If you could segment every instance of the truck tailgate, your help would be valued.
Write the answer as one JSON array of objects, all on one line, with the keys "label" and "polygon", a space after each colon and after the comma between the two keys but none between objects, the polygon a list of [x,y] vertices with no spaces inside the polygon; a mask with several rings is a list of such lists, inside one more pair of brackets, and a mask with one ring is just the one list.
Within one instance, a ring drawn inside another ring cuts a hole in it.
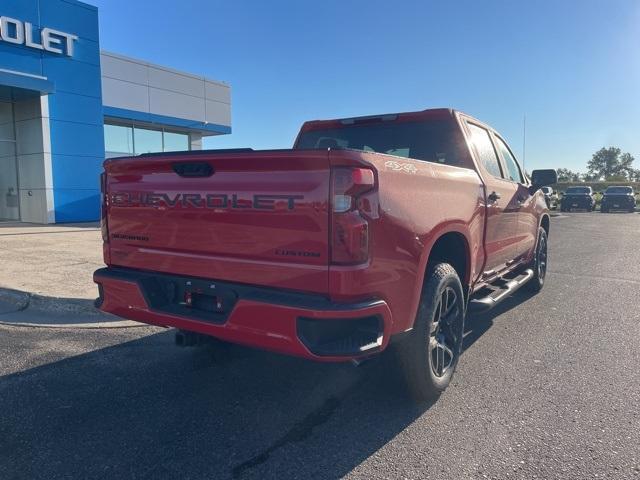
[{"label": "truck tailgate", "polygon": [[109,265],[218,280],[320,293],[328,292],[329,218],[328,208],[330,177],[328,151],[282,151],[168,154],[109,160],[105,164],[106,213],[108,233],[108,261]]}]

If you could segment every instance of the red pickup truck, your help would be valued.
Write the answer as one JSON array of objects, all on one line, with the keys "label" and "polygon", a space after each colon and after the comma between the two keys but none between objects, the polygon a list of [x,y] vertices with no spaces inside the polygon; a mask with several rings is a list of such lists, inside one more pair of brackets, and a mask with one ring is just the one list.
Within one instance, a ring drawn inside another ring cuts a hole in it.
[{"label": "red pickup truck", "polygon": [[463,113],[445,108],[424,111],[305,123],[291,150],[254,151],[250,149],[178,152],[106,160],[102,177],[104,259],[107,266],[93,274],[100,291],[96,304],[103,311],[147,323],[178,328],[177,343],[192,344],[201,335],[321,361],[361,360],[385,350],[391,341],[410,387],[419,398],[435,397],[447,387],[460,356],[466,311],[488,309],[525,284],[536,291],[543,287],[547,263],[547,238],[550,220],[541,187],[556,183],[555,170],[535,170],[529,182],[504,139],[489,126]]}]

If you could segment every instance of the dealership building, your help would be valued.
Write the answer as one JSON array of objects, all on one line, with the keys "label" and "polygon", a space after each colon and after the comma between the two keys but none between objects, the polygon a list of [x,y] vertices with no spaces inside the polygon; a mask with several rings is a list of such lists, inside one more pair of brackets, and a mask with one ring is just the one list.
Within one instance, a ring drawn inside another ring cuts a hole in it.
[{"label": "dealership building", "polygon": [[36,223],[55,223],[93,221],[98,220],[100,210],[99,177],[105,157],[202,148],[202,137],[231,133],[230,86],[221,82],[101,50],[99,42],[98,11],[96,7],[73,0],[3,0],[0,4],[0,219]]}]

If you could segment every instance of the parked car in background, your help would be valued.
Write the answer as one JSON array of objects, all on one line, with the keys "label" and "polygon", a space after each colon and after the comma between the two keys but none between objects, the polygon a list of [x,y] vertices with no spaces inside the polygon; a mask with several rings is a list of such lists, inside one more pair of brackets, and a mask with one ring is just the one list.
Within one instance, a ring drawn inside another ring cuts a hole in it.
[{"label": "parked car in background", "polygon": [[606,190],[601,201],[601,213],[607,213],[613,210],[618,210],[634,212],[636,204],[633,188],[630,186],[609,186]]},{"label": "parked car in background", "polygon": [[566,212],[576,209],[590,211],[595,210],[596,202],[593,190],[590,186],[580,186],[576,187],[569,187],[564,193],[560,205],[561,211]]},{"label": "parked car in background", "polygon": [[558,182],[555,170],[534,170],[529,182],[504,139],[489,126],[458,111],[439,109],[415,112],[304,123],[293,150],[253,151],[249,149],[177,152],[107,160],[102,178],[102,226],[106,267],[95,272],[99,309],[137,321],[178,328],[177,344],[194,345],[202,335],[320,361],[359,360],[384,351],[392,341],[408,385],[421,398],[434,398],[448,386],[462,350],[465,312],[490,309],[523,286],[538,292],[545,282],[550,217],[540,188]]},{"label": "parked car in background", "polygon": [[557,209],[558,203],[558,194],[554,191],[552,187],[547,186],[541,189],[544,195],[546,204],[549,209]]}]

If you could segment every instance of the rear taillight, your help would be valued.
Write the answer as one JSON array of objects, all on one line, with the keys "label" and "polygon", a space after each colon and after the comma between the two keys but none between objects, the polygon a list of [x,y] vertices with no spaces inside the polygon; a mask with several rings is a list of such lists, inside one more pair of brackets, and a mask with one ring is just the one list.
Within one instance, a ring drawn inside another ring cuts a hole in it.
[{"label": "rear taillight", "polygon": [[107,197],[106,172],[102,172],[100,175],[101,199],[101,218],[100,223],[103,242],[107,243],[109,240],[109,236],[107,218],[107,213],[108,199]]},{"label": "rear taillight", "polygon": [[331,204],[332,208],[331,215],[331,263],[339,265],[351,265],[365,263],[369,256],[369,224],[363,213],[363,203],[358,198],[373,189],[375,185],[375,177],[373,170],[362,168],[338,167],[331,170],[332,179]]}]

